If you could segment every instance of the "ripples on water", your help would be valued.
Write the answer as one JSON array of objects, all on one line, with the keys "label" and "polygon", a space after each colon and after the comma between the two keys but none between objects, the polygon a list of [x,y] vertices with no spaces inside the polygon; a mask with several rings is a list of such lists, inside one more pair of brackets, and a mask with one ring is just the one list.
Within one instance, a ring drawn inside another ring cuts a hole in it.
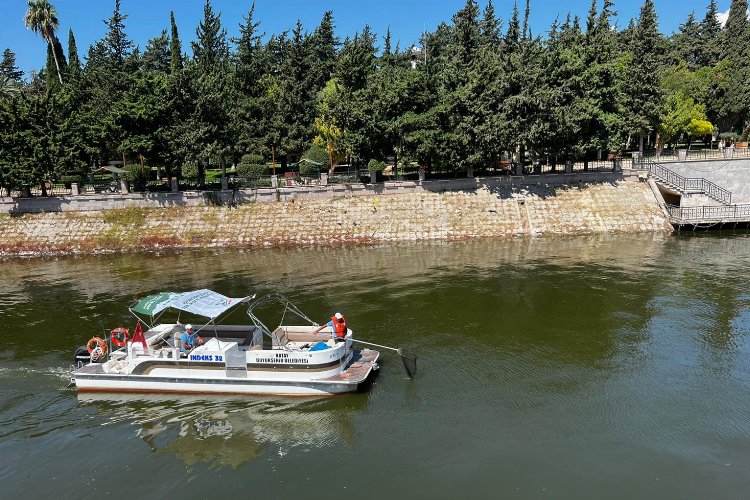
[{"label": "ripples on water", "polygon": [[[614,498],[687,496],[736,498],[749,485],[744,472],[750,464],[750,415],[746,401],[750,379],[748,358],[749,280],[741,270],[749,268],[750,250],[746,233],[723,233],[654,239],[650,237],[573,238],[351,248],[85,257],[50,260],[17,260],[0,263],[5,279],[0,295],[6,350],[0,356],[0,455],[17,459],[0,467],[0,478],[18,498],[59,492],[68,497],[207,496],[251,486],[276,498],[305,493],[317,497],[404,495],[427,498],[534,496]],[[150,292],[210,287],[231,296],[281,291],[320,321],[342,309],[360,339],[401,347],[419,354],[418,378],[407,381],[397,356],[383,352],[383,369],[368,393],[321,399],[79,396],[65,388],[72,350],[97,332],[132,323],[125,306]],[[117,488],[109,476],[127,481],[127,491]],[[55,472],[61,463],[69,464],[70,475]],[[630,477],[637,485],[622,488],[622,477]]]}]

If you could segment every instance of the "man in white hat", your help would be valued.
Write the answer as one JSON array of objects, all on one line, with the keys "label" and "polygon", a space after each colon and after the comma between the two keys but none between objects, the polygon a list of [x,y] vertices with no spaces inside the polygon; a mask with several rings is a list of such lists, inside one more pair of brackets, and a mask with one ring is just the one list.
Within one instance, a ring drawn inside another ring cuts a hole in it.
[{"label": "man in white hat", "polygon": [[198,345],[202,345],[204,342],[203,338],[197,335],[197,332],[193,332],[193,327],[190,323],[185,325],[185,330],[182,334],[181,339],[181,351],[186,352],[191,350]]},{"label": "man in white hat", "polygon": [[334,316],[332,316],[330,321],[316,328],[312,333],[316,334],[325,328],[330,326],[332,333],[332,338],[337,342],[341,342],[346,340],[347,328],[345,317],[340,312],[336,312]]}]

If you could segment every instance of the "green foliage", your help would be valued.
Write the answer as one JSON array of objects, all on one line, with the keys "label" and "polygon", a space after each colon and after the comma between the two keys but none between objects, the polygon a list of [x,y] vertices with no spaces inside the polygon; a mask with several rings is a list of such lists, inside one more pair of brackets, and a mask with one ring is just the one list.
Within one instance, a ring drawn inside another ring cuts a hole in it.
[{"label": "green foliage", "polygon": [[736,142],[740,139],[740,134],[738,134],[734,132],[724,132],[719,134],[719,138],[723,140],[728,144],[732,144]]},{"label": "green foliage", "polygon": [[258,177],[267,173],[269,167],[264,162],[263,155],[253,154],[244,154],[239,164],[237,164],[236,169],[237,175],[241,177]]},{"label": "green foliage", "polygon": [[710,126],[721,132],[747,132],[750,121],[750,25],[744,17],[747,0],[733,0],[726,29],[718,25],[716,0],[711,0],[703,18],[691,14],[671,38],[659,34],[653,0],[644,0],[639,16],[624,29],[617,27],[612,0],[592,0],[587,19],[570,16],[554,23],[542,37],[530,34],[529,8],[502,13],[507,21],[503,29],[492,2],[465,1],[452,18],[424,35],[412,52],[393,47],[389,31],[382,38],[366,26],[342,42],[336,37],[333,13],[326,11],[316,29],[306,30],[299,21],[290,31],[266,36],[252,5],[239,25],[238,39],[228,40],[221,17],[207,0],[192,45],[192,56],[184,55],[172,12],[168,31],[156,31],[141,54],[127,36],[121,2],[116,0],[104,37],[87,48],[86,57],[81,59],[71,30],[68,39],[69,67],[55,33],[60,21],[48,0],[31,0],[25,22],[48,44],[49,64],[26,84],[15,64],[15,55],[7,48],[0,65],[0,185],[26,187],[50,179],[81,175],[93,164],[114,159],[155,164],[194,182],[203,179],[208,168],[224,172],[245,151],[262,153],[262,157],[242,157],[236,171],[253,176],[267,173],[266,159],[287,165],[306,157],[328,168],[342,161],[361,167],[374,157],[398,164],[412,162],[456,175],[497,165],[501,158],[567,160],[584,160],[633,146],[641,136],[660,143],[707,134]]},{"label": "green foliage", "polygon": [[329,165],[329,157],[328,153],[325,148],[317,144],[313,144],[302,154],[302,158],[305,159],[311,160],[325,166]]},{"label": "green foliage", "polygon": [[151,177],[151,167],[139,164],[129,164],[125,168],[127,171],[127,180],[132,183],[132,187],[134,191],[141,191],[145,190],[147,184]]},{"label": "green foliage", "polygon": [[252,164],[261,165],[265,163],[264,156],[257,154],[246,154],[242,156],[240,163],[245,164]]},{"label": "green foliage", "polygon": [[181,168],[181,174],[183,178],[189,181],[197,181],[199,177],[199,170],[197,166],[193,163],[186,163]]},{"label": "green foliage", "polygon": [[304,160],[299,163],[299,171],[301,175],[306,176],[314,176],[320,173],[324,166],[306,162]]},{"label": "green foliage", "polygon": [[714,127],[709,121],[701,119],[697,119],[693,118],[690,122],[686,128],[686,132],[692,137],[701,137],[711,135],[713,132]]},{"label": "green foliage", "polygon": [[381,160],[371,159],[368,163],[368,170],[371,171],[376,171],[381,172],[385,170],[386,166],[385,162]]}]

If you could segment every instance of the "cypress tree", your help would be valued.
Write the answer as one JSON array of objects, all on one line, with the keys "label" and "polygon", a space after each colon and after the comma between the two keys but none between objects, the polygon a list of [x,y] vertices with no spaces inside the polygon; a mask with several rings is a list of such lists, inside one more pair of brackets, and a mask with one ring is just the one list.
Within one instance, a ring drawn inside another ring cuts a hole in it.
[{"label": "cypress tree", "polygon": [[171,36],[170,39],[170,68],[172,75],[177,73],[183,68],[183,61],[181,45],[177,26],[175,22],[174,12],[170,11]]},{"label": "cypress tree", "polygon": [[68,59],[69,57],[68,65],[69,73],[72,77],[77,78],[80,76],[82,70],[77,48],[76,41],[72,30],[70,28],[68,38]]},{"label": "cypress tree", "polygon": [[722,52],[722,58],[727,59],[735,63],[741,63],[747,56],[750,49],[748,37],[750,26],[747,18],[748,0],[732,0],[727,20],[723,31]]}]

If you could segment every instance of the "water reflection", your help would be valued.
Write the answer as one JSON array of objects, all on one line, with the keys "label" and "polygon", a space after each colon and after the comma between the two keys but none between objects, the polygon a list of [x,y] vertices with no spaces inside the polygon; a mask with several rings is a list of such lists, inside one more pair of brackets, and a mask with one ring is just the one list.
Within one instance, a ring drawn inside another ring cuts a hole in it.
[{"label": "water reflection", "polygon": [[135,434],[147,445],[151,452],[174,455],[188,466],[204,463],[214,466],[227,466],[235,468],[269,454],[284,456],[294,449],[322,448],[350,444],[355,433],[351,414],[362,410],[368,404],[366,395],[338,398],[278,398],[207,396],[124,395],[80,393],[77,398],[81,404],[96,409],[102,419],[110,424],[131,423],[138,427]]}]

